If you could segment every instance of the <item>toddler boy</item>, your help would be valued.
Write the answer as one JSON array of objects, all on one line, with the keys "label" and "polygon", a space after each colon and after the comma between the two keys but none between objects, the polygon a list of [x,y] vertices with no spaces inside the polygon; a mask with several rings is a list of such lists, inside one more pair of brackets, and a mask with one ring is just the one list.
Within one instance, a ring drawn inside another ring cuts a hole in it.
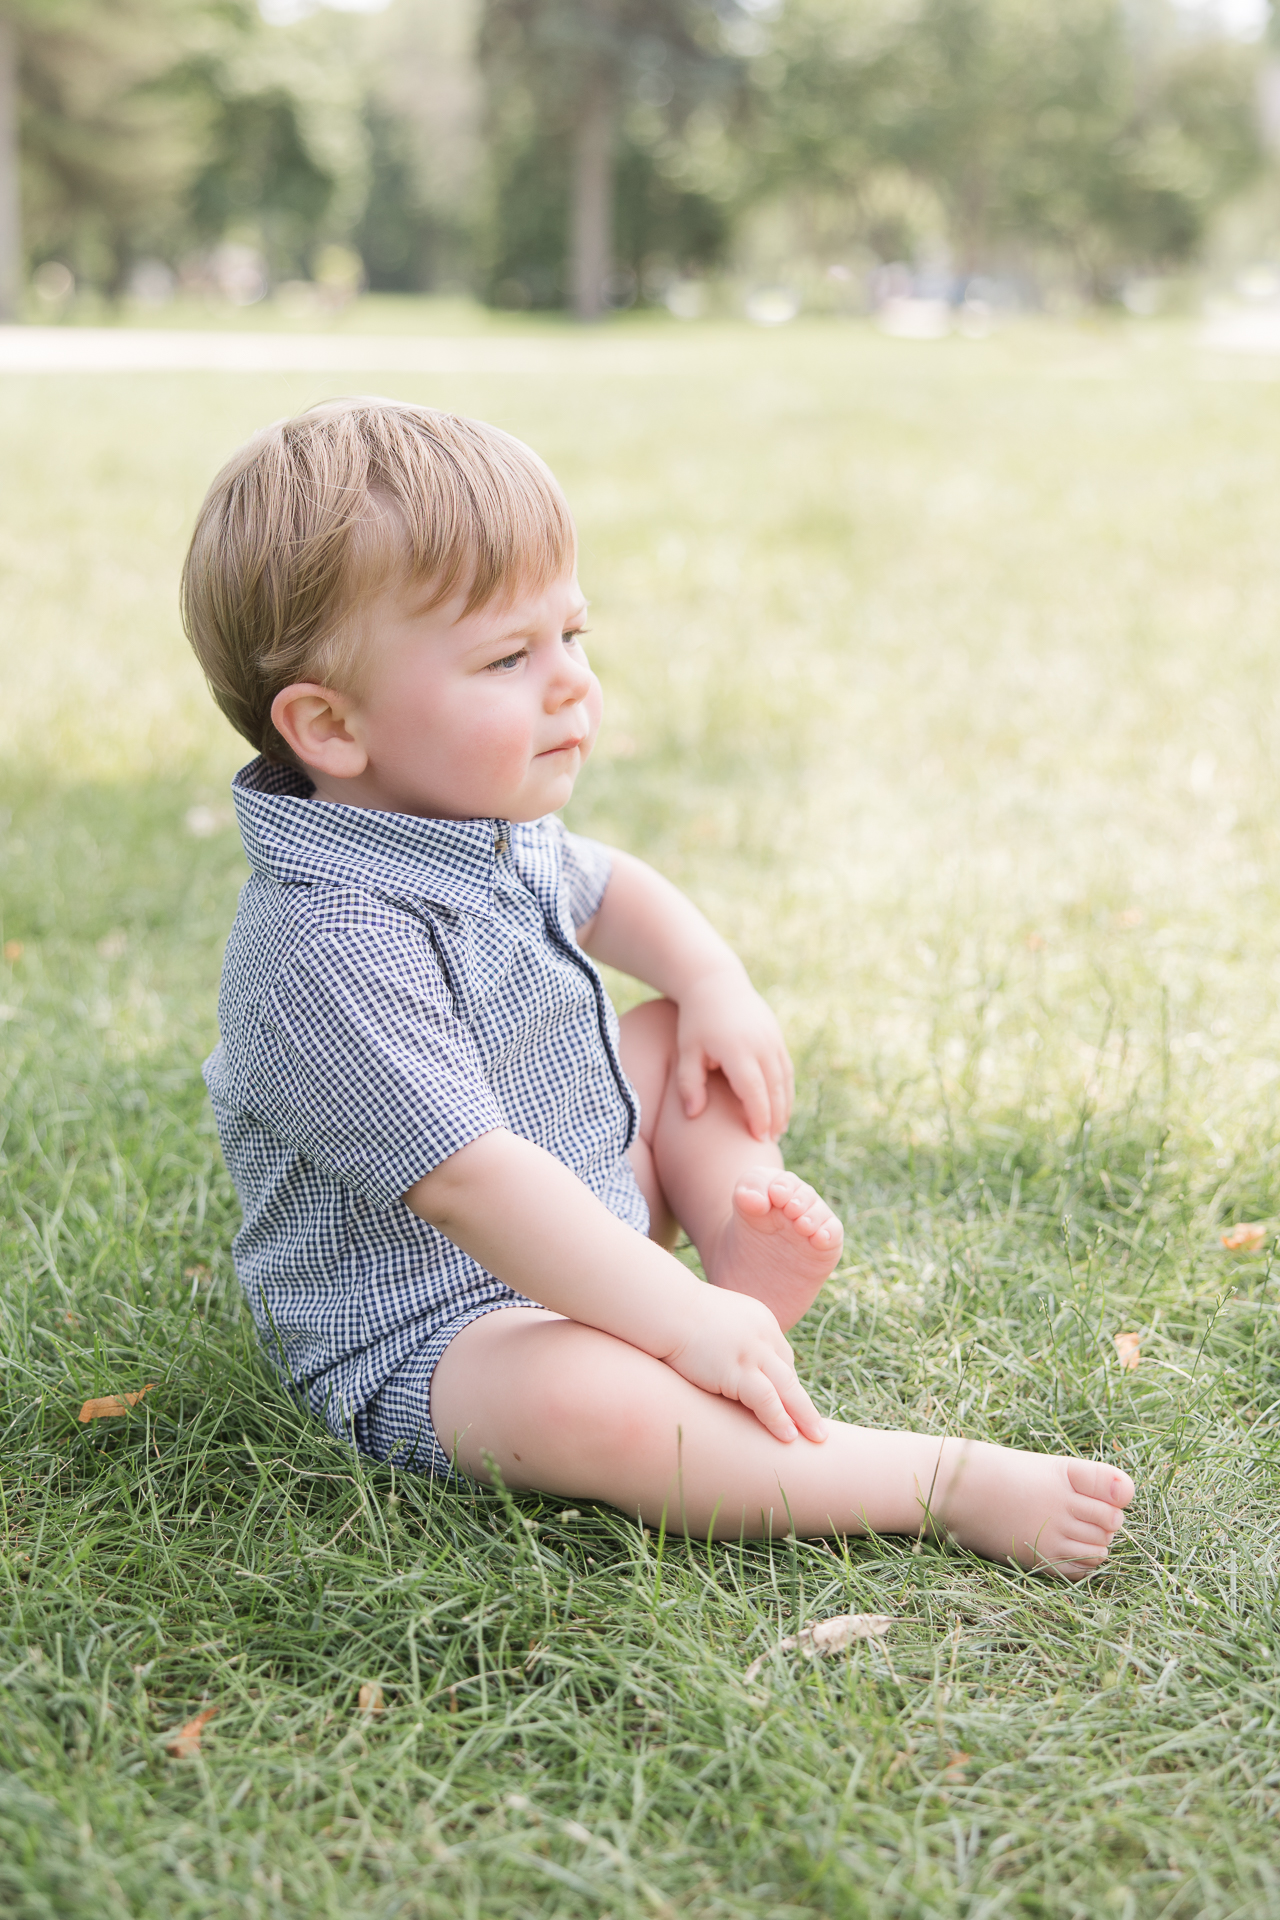
[{"label": "toddler boy", "polygon": [[[251,870],[227,949],[219,1011],[221,1043],[205,1066],[224,1151],[245,1212],[235,1264],[269,1355],[319,1416],[369,1454],[442,1475],[500,1473],[508,1486],[601,1500],[706,1535],[769,1532],[786,1507],[799,1534],[943,1529],[976,1551],[1081,1577],[1102,1562],[1134,1487],[1109,1466],[821,1420],[795,1372],[784,1331],[804,1313],[840,1256],[842,1227],[812,1188],[784,1169],[777,1143],[791,1114],[792,1070],[778,1026],[734,955],[682,894],[641,861],[566,832],[557,817],[596,738],[602,695],[586,659],[573,525],[556,481],[529,449],[492,427],[407,404],[363,400],[328,404],[262,432],[223,468],[202,509],[183,576],[184,621],[218,703],[260,755],[235,778],[234,800]],[[622,968],[661,995],[617,1021],[592,960]],[[698,1281],[669,1252],[679,1223],[697,1248],[710,1285]]]}]

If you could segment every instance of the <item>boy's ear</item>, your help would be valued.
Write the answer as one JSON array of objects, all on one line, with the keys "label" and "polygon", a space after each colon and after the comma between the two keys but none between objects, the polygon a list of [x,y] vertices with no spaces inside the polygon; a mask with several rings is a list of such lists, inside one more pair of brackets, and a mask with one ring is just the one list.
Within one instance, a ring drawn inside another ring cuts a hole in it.
[{"label": "boy's ear", "polygon": [[360,776],[368,765],[368,753],[349,726],[354,703],[342,693],[311,683],[301,683],[285,688],[274,697],[270,712],[274,727],[304,765],[341,780]]}]

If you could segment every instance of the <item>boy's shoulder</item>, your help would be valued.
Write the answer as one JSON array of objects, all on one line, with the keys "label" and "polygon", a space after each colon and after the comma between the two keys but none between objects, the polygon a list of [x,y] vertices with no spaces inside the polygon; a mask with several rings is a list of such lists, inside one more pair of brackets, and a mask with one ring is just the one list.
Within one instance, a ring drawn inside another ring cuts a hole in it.
[{"label": "boy's shoulder", "polygon": [[435,950],[423,917],[360,886],[284,884],[255,872],[244,885],[224,952],[221,997],[225,1009],[234,1004],[247,1016],[250,1009],[313,987],[317,975],[336,969],[349,976],[382,971],[391,963],[399,972],[410,957],[414,972]]},{"label": "boy's shoulder", "polygon": [[359,898],[417,914],[436,905],[449,909],[486,906],[491,887],[494,851],[494,824],[484,820],[436,820],[345,805],[316,798],[309,780],[300,772],[260,760],[243,769],[233,783],[233,797],[245,853],[254,878],[274,887],[308,889],[335,896],[324,910],[335,914],[379,912],[379,908],[355,904]]}]

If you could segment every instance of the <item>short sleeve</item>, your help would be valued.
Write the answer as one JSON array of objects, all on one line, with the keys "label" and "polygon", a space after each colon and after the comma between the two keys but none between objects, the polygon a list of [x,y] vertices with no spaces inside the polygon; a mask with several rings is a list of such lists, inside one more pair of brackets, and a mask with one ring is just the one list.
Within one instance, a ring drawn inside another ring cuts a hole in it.
[{"label": "short sleeve", "polygon": [[311,937],[291,955],[263,1003],[248,1093],[261,1118],[300,1154],[377,1203],[390,1204],[468,1142],[507,1123],[485,1079],[472,1035],[453,1009],[451,994],[428,936],[412,922],[329,929]]},{"label": "short sleeve", "polygon": [[608,846],[595,840],[577,835],[561,827],[562,843],[562,867],[573,925],[578,929],[593,918],[602,903],[612,873],[613,853]]}]

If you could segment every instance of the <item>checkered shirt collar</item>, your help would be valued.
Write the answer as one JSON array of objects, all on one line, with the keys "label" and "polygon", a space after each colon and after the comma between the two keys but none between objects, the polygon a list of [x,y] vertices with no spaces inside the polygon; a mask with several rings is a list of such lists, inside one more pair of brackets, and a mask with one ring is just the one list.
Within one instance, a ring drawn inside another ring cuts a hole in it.
[{"label": "checkered shirt collar", "polygon": [[436,905],[480,915],[492,914],[496,839],[513,834],[509,824],[491,819],[445,820],[418,817],[312,799],[313,785],[304,773],[259,757],[234,776],[232,794],[246,855],[253,871],[283,884],[323,884],[364,889],[395,900]]}]

